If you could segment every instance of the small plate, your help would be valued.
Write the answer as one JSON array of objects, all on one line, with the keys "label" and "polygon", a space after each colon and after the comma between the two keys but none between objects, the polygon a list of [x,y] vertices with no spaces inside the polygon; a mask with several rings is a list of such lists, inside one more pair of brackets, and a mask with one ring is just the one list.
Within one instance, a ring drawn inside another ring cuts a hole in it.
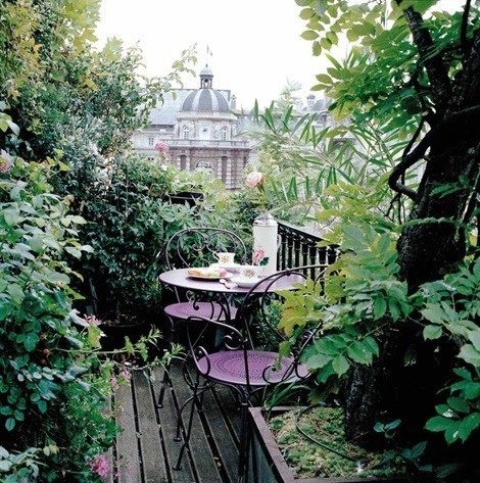
[{"label": "small plate", "polygon": [[262,280],[258,277],[250,278],[240,276],[236,276],[231,278],[231,281],[237,285],[238,287],[245,288],[250,288],[254,286]]},{"label": "small plate", "polygon": [[[227,273],[221,276],[214,274],[205,273],[204,275],[202,274],[191,274],[187,272],[188,279],[189,278],[200,280],[202,280],[217,281],[221,279],[230,279],[233,275],[234,274],[228,273]],[[209,270],[207,269],[202,269],[205,270]]]},{"label": "small plate", "polygon": [[214,263],[209,266],[212,268],[222,268],[226,270],[231,273],[236,274],[240,273],[241,269],[241,265],[236,263],[228,264],[216,263]]}]

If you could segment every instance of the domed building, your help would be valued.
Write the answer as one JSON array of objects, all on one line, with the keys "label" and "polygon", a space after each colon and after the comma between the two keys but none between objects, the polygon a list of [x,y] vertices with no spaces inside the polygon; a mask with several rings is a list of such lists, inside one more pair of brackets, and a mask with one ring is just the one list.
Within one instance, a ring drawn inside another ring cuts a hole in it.
[{"label": "domed building", "polygon": [[229,90],[218,90],[213,88],[213,73],[207,64],[200,74],[200,89],[180,89],[165,95],[164,102],[151,111],[149,126],[135,133],[133,139],[135,150],[153,160],[158,156],[156,146],[169,153],[169,161],[180,169],[192,171],[202,168],[209,170],[213,176],[222,180],[229,189],[240,187],[243,170],[249,159],[251,149],[247,137],[240,134],[240,128],[243,122],[242,116],[235,112],[235,98]]}]

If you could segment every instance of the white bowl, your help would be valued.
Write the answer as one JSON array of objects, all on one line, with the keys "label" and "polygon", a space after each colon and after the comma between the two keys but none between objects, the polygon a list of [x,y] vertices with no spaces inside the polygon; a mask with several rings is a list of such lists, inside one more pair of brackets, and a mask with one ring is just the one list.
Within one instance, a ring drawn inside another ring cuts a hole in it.
[{"label": "white bowl", "polygon": [[259,283],[261,279],[259,277],[255,277],[249,278],[241,276],[235,276],[231,278],[231,282],[242,288],[250,288]]}]

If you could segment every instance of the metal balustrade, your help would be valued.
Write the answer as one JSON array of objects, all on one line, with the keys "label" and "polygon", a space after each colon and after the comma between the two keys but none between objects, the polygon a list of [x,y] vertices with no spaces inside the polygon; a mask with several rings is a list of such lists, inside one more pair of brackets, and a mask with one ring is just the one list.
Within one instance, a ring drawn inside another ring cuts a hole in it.
[{"label": "metal balustrade", "polygon": [[[337,258],[339,253],[338,246],[332,245],[319,247],[318,245],[322,240],[321,236],[314,233],[303,227],[298,227],[282,221],[278,221],[278,233],[280,237],[280,244],[277,262],[277,266],[278,270],[283,270],[288,268],[315,265],[324,265],[325,268],[332,264]],[[309,277],[317,279],[324,274],[313,273]]]}]

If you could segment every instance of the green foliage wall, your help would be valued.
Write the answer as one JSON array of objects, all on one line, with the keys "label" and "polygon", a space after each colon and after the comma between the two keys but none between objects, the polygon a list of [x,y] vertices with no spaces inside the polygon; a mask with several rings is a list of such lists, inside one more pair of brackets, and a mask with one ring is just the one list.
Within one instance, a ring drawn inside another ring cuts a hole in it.
[{"label": "green foliage wall", "polygon": [[[99,185],[109,180],[103,174],[130,145],[130,134],[145,121],[150,105],[189,67],[178,60],[173,73],[161,79],[145,81],[135,74],[142,58],[137,50],[123,51],[119,42],[111,41],[101,53],[92,48],[100,0],[0,0],[0,150],[0,242],[2,270],[0,276],[0,416],[0,480],[11,483],[33,475],[40,481],[100,481],[99,464],[107,448],[112,445],[117,429],[110,414],[105,413],[105,403],[111,395],[111,366],[106,359],[98,357],[100,330],[80,317],[72,308],[81,304],[84,294],[74,288],[83,289],[81,270],[93,248],[80,240],[89,240],[98,247],[100,242],[87,234],[101,223],[95,210],[100,205],[84,206],[99,194],[112,215],[130,214],[132,184],[125,183],[124,171],[120,168],[115,192]],[[155,229],[146,215],[150,203],[159,197],[158,192],[147,196],[144,189],[156,191],[139,166],[135,176],[136,181],[144,180],[135,193],[142,201],[143,217],[135,210],[139,227]],[[114,251],[100,254],[121,267],[126,253],[116,246]],[[132,271],[132,264],[139,264],[137,275],[146,265],[132,254],[125,265]],[[126,269],[131,292],[143,293],[144,286],[138,286]],[[127,233],[127,240],[134,236],[148,238],[144,232]],[[193,60],[193,52],[187,51],[182,59]],[[131,227],[126,221],[118,229],[128,231]],[[81,218],[80,213],[92,215],[92,221]]]}]

